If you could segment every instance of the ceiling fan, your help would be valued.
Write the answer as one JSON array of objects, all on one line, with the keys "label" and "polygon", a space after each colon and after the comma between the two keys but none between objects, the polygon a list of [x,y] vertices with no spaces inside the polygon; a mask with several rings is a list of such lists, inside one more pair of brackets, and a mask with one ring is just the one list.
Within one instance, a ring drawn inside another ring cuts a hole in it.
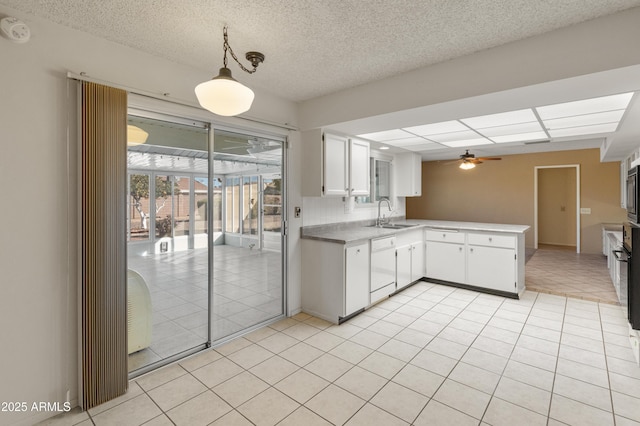
[{"label": "ceiling fan", "polygon": [[252,155],[267,151],[274,150],[280,146],[275,142],[267,140],[259,140],[255,138],[253,139],[223,139],[222,141],[226,146],[218,149],[219,152],[226,151],[232,151],[237,155]]},{"label": "ceiling fan", "polygon": [[475,155],[469,153],[469,150],[466,150],[466,152],[458,157],[460,159],[455,161],[460,163],[460,168],[465,170],[474,168],[476,164],[481,164],[485,161],[494,160],[501,160],[501,157],[475,157]]}]

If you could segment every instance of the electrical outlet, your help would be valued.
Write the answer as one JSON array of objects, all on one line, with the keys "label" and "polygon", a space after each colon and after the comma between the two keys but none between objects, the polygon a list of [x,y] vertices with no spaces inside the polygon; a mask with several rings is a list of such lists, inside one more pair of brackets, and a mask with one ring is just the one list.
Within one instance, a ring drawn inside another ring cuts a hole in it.
[{"label": "electrical outlet", "polygon": [[300,218],[301,214],[301,208],[296,206],[294,209],[294,214],[295,218]]}]

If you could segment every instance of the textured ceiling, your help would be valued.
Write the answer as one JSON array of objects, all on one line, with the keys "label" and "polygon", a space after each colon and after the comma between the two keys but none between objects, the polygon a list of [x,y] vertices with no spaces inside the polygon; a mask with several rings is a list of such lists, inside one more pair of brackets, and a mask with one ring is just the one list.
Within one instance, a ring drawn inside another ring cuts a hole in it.
[{"label": "textured ceiling", "polygon": [[[251,84],[293,101],[305,100],[557,29],[640,5],[639,0],[374,0],[69,0],[0,0],[1,4],[143,51],[215,74],[222,65],[222,26],[229,25],[229,43],[241,59],[246,51],[256,50],[266,54],[266,60],[251,78]],[[233,64],[231,68],[237,78],[242,72]]]}]

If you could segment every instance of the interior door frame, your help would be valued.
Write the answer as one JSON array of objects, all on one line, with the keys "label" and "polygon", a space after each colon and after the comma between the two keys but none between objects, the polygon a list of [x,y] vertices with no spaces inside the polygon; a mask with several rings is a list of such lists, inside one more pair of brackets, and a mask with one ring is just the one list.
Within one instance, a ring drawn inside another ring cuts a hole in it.
[{"label": "interior door frame", "polygon": [[576,214],[576,253],[580,253],[581,241],[581,216],[580,207],[581,203],[580,198],[580,164],[570,164],[568,165],[536,166],[534,168],[534,248],[538,249],[539,228],[538,217],[539,193],[538,179],[540,169],[546,169],[569,168],[574,168],[576,173],[576,204],[575,208]]}]

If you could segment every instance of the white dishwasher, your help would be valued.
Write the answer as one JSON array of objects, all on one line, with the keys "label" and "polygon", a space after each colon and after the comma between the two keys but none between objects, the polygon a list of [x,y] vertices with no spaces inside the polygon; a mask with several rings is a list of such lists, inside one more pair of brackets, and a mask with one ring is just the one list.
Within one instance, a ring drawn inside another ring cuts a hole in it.
[{"label": "white dishwasher", "polygon": [[395,276],[396,274],[396,260],[395,256],[396,240],[394,235],[390,237],[384,237],[371,240],[371,299],[372,304],[386,297],[395,292],[396,288]]}]

